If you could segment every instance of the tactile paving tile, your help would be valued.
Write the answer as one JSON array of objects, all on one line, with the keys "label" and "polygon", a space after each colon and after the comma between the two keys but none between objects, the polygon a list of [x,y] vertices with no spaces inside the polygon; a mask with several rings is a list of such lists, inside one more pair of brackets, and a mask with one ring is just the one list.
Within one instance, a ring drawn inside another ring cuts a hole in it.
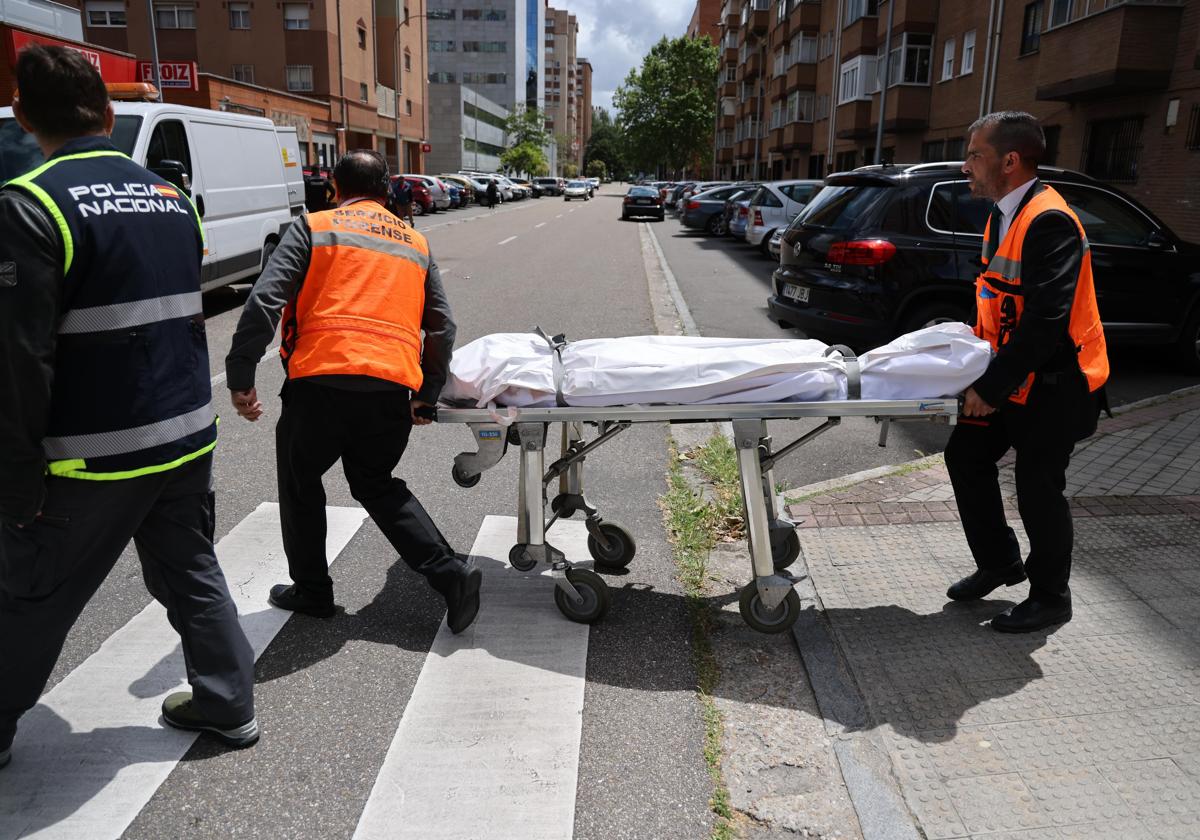
[{"label": "tactile paving tile", "polygon": [[[1043,828],[1023,831],[991,833],[972,835],[970,840],[1063,840],[1063,836],[1058,829]],[[1126,840],[1123,836],[1121,840]]]},{"label": "tactile paving tile", "polygon": [[1122,819],[1114,821],[1096,822],[1090,821],[1086,823],[1059,828],[1059,836],[1064,840],[1121,840],[1161,840],[1160,836],[1149,833],[1143,823],[1135,819]]},{"label": "tactile paving tile", "polygon": [[1135,718],[1163,746],[1163,755],[1177,757],[1181,756],[1200,757],[1200,706],[1194,705],[1145,709],[1136,713]]},{"label": "tactile paving tile", "polygon": [[1194,643],[1187,634],[1173,628],[1167,628],[1149,638],[1146,634],[1126,633],[1115,635],[1088,635],[1073,639],[1068,643],[1075,654],[1095,673],[1111,670],[1130,670],[1142,668],[1185,668],[1195,661]]},{"label": "tactile paving tile", "polygon": [[994,734],[988,727],[964,726],[953,730],[930,731],[912,735],[897,734],[891,739],[895,753],[904,753],[913,765],[932,769],[938,778],[947,779],[1015,772],[1019,769],[1004,751]]},{"label": "tactile paving tile", "polygon": [[1062,688],[1061,681],[1074,679],[1069,676],[1034,679],[1015,679],[974,682],[967,683],[966,687],[976,703],[970,715],[971,722],[1003,723],[1059,717],[1058,709],[1062,704]]},{"label": "tactile paving tile", "polygon": [[906,721],[910,732],[918,732],[956,728],[966,711],[974,707],[974,702],[965,689],[955,681],[938,684],[932,683],[918,690],[901,691],[896,697],[903,711],[894,725],[897,731],[905,731],[902,727]]},{"label": "tactile paving tile", "polygon": [[1200,624],[1200,597],[1190,595],[1186,597],[1169,597],[1148,599],[1149,605],[1173,624],[1183,630],[1192,630]]},{"label": "tactile paving tile", "polygon": [[1097,769],[1090,767],[1079,767],[1055,770],[1022,772],[1021,776],[1050,821],[1057,825],[1067,825],[1093,821],[1107,822],[1133,817],[1132,813],[1119,794]]},{"label": "tactile paving tile", "polygon": [[1018,773],[953,779],[945,782],[951,801],[967,830],[973,834],[987,832],[1020,830],[1050,825],[1050,819],[1036,800]]},{"label": "tactile paving tile", "polygon": [[[1116,601],[1128,601],[1147,596],[1131,587],[1130,582],[1116,575],[1086,568],[1075,568],[1069,582],[1073,604],[1104,604]],[[1179,582],[1174,582],[1177,588]]]},{"label": "tactile paving tile", "polygon": [[1093,716],[1042,719],[992,725],[992,730],[1007,753],[1022,769],[1028,771],[1087,766],[1111,761],[1117,755],[1141,760],[1161,757],[1164,753],[1160,744],[1144,727],[1130,716],[1097,715]]},{"label": "tactile paving tile", "polygon": [[967,830],[951,802],[950,794],[943,782],[935,780],[931,781],[906,780],[902,778],[902,793],[911,813],[915,816],[925,837],[931,840],[960,837],[966,834]]},{"label": "tactile paving tile", "polygon": [[1117,791],[1136,817],[1147,819],[1160,819],[1175,820],[1200,814],[1200,783],[1187,775],[1170,758],[1148,761],[1134,761],[1100,766],[1100,770]]},{"label": "tactile paving tile", "polygon": [[1073,617],[1071,621],[1053,631],[1053,635],[1067,643],[1073,644],[1075,639],[1088,636],[1114,636],[1124,634],[1169,634],[1177,629],[1169,621],[1143,601],[1121,601],[1097,605],[1085,604],[1073,605]]},{"label": "tactile paving tile", "polygon": [[1187,672],[1181,672],[1167,668],[1142,667],[1133,669],[1105,670],[1096,673],[1097,684],[1095,690],[1106,699],[1106,703],[1114,709],[1138,710],[1177,707],[1190,707],[1199,700],[1197,688]]}]

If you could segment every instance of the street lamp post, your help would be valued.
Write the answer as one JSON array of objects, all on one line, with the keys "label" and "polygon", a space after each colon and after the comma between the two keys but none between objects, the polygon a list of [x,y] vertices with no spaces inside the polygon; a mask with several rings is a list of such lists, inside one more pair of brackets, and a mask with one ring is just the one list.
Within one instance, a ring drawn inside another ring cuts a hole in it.
[{"label": "street lamp post", "polygon": [[412,15],[411,16],[404,14],[401,4],[401,0],[395,0],[397,23],[394,30],[393,37],[394,55],[393,59],[394,79],[394,117],[397,173],[404,170],[401,149],[402,149],[399,106],[401,93],[401,79],[399,37],[401,27],[407,26],[410,20],[428,18],[428,14]]}]

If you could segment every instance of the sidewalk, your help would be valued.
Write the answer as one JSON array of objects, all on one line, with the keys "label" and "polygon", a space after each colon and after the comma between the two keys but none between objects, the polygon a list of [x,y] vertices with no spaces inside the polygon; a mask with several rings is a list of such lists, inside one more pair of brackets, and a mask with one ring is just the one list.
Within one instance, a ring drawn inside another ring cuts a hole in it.
[{"label": "sidewalk", "polygon": [[[1103,420],[1096,435],[1077,448],[1067,478],[1075,516],[1074,620],[1056,630],[1012,637],[993,632],[984,622],[1025,595],[1027,585],[999,590],[988,600],[967,605],[946,601],[947,585],[973,570],[944,465],[938,463],[904,474],[870,479],[790,505],[799,525],[804,558],[792,570],[802,576],[804,562],[837,653],[861,699],[867,721],[842,721],[850,732],[868,730],[886,750],[890,772],[919,831],[929,838],[1060,840],[1067,838],[1195,838],[1200,834],[1200,393],[1195,390]],[[1011,521],[1025,545],[1015,507],[1011,459],[1000,472]],[[835,717],[838,697],[812,673],[815,694],[826,718]]]}]

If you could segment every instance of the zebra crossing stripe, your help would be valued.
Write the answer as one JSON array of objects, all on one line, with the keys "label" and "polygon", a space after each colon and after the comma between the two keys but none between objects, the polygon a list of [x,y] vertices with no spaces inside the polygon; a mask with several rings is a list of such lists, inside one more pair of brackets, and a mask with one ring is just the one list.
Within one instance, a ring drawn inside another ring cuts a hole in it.
[{"label": "zebra crossing stripe", "polygon": [[[0,781],[0,838],[26,837],[98,840],[120,837],[190,748],[197,735],[164,727],[160,722],[160,703],[168,693],[187,687],[178,638],[159,603],[153,602],[104,642],[96,652],[46,694],[19,724],[13,760]],[[271,585],[289,579],[281,542],[278,505],[262,504],[217,544],[217,555],[257,659],[291,615],[266,604],[266,595]],[[366,512],[358,508],[328,508],[327,556],[336,559],[364,521]]]},{"label": "zebra crossing stripe", "polygon": [[[531,840],[569,840],[573,834],[589,629],[564,619],[554,604],[552,578],[517,574],[505,561],[517,531],[515,518],[487,516],[471,552],[484,572],[480,614],[472,628],[455,637],[442,622],[355,831],[355,840],[419,838],[423,840],[458,840],[485,837]],[[575,563],[589,560],[583,523],[560,521],[550,533],[555,544]]]}]

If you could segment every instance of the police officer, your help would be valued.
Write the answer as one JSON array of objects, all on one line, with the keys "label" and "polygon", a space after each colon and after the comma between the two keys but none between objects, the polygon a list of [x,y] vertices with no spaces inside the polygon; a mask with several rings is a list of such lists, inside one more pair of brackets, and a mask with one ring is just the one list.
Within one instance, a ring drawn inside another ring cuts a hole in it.
[{"label": "police officer", "polygon": [[268,600],[277,607],[324,618],[335,614],[333,587],[325,551],[326,515],[322,476],[340,459],[351,491],[408,565],[423,576],[446,599],[448,628],[456,634],[469,627],[478,613],[481,572],[471,561],[456,555],[404,481],[391,475],[405,451],[413,425],[429,424],[425,411],[435,403],[447,377],[455,329],[437,268],[424,237],[385,209],[389,186],[388,165],[379,153],[362,149],[343,156],[334,170],[339,208],[298,219],[280,243],[244,307],[226,364],[233,404],[241,416],[255,422],[263,412],[255,388],[255,370],[283,315],[281,354],[287,374],[276,436],[281,525],[292,583],[273,586]]},{"label": "police officer", "polygon": [[259,738],[253,702],[253,656],[214,553],[211,472],[216,437],[200,291],[203,230],[189,200],[181,190],[135,164],[108,141],[115,117],[102,78],[81,54],[68,48],[34,46],[21,51],[16,64],[15,117],[39,144],[47,162],[0,188],[0,534],[0,764],[8,763],[18,718],[38,701],[71,627],[130,541],[134,540],[148,590],[163,606],[179,635],[192,691],[173,694],[163,704],[164,721],[175,727],[210,732],[231,746],[248,746]]},{"label": "police officer", "polygon": [[[1037,166],[1046,146],[1038,120],[1024,112],[999,112],[985,116],[971,126],[967,158],[963,166],[974,195],[995,201],[983,240],[984,269],[976,283],[977,335],[991,343],[996,353],[984,374],[966,392],[963,413],[944,454],[966,536],[978,570],[950,587],[947,596],[958,601],[980,599],[1000,586],[1030,581],[1029,597],[993,619],[990,626],[1001,632],[1030,632],[1071,620],[1069,580],[1073,542],[1071,511],[1064,494],[1066,471],[1074,445],[1095,431],[1103,387],[1109,372],[1104,333],[1098,312],[1086,235],[1080,221],[1058,192],[1037,180]],[[1005,519],[996,463],[1010,448],[1016,451],[1015,471],[1018,509],[1029,540],[1030,552],[1022,564],[1018,541]]]}]

